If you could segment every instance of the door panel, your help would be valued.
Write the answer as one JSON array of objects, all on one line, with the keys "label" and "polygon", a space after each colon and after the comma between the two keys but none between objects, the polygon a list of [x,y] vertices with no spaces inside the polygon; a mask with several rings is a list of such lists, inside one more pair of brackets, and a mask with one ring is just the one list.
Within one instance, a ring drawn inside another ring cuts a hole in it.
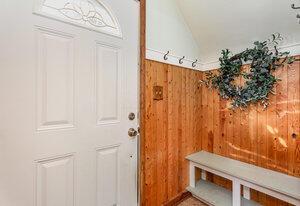
[{"label": "door panel", "polygon": [[4,0],[0,9],[1,36],[0,41],[0,92],[1,96],[0,115],[0,205],[13,206],[107,206],[115,205],[126,206],[137,205],[136,169],[137,161],[137,140],[129,138],[127,132],[129,128],[137,128],[137,119],[130,121],[127,116],[131,112],[137,114],[138,82],[139,2],[132,0],[33,0],[26,1]]},{"label": "door panel", "polygon": [[54,31],[38,28],[37,31],[37,60],[38,67],[37,74],[37,114],[38,130],[42,130],[74,127],[73,123],[74,113],[74,84],[74,39],[72,36]]},{"label": "door panel", "polygon": [[118,170],[119,172],[118,153],[119,145],[115,146],[114,146],[97,150],[97,205],[117,205],[118,203],[119,191],[119,177]]},{"label": "door panel", "polygon": [[97,124],[120,123],[120,114],[122,102],[120,97],[121,83],[120,81],[121,77],[120,75],[122,70],[121,65],[121,52],[120,48],[115,47],[97,43],[96,48],[96,55],[95,59],[96,65],[96,94],[97,102],[96,101],[97,108]]},{"label": "door panel", "polygon": [[74,155],[68,155],[66,156],[58,157],[51,159],[41,160],[37,162],[37,183],[36,181],[37,186],[36,190],[37,198],[37,206],[50,205],[63,205],[70,206],[74,205],[74,160]]}]

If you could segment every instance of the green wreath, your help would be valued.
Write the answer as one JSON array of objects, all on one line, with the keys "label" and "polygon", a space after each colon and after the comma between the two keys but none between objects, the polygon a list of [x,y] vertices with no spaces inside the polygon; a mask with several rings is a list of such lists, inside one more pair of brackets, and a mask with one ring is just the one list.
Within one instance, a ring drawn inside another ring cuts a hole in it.
[{"label": "green wreath", "polygon": [[[287,64],[290,64],[296,60],[293,57],[289,56],[290,52],[278,52],[277,46],[283,39],[280,34],[273,34],[271,38],[263,42],[254,42],[254,47],[251,49],[247,49],[240,53],[233,56],[228,49],[222,51],[222,56],[219,60],[220,64],[217,74],[210,72],[206,73],[206,80],[200,81],[210,88],[218,89],[221,97],[231,101],[232,108],[245,108],[249,106],[247,105],[260,103],[265,108],[267,108],[269,104],[269,94],[274,94],[274,85],[281,80],[272,75],[275,70]],[[245,80],[243,85],[239,85],[234,82],[237,77],[242,76]],[[250,70],[247,72],[242,69],[242,65],[250,63]]]}]

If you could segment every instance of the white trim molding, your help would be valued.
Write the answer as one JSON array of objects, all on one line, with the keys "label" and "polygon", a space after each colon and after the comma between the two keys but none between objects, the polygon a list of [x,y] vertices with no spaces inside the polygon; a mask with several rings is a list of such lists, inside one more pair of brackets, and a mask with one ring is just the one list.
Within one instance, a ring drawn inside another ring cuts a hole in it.
[{"label": "white trim molding", "polygon": [[[164,52],[152,49],[147,49],[146,52],[146,57],[147,59],[173,65],[201,71],[207,71],[217,69],[221,66],[220,65],[219,60],[212,61],[208,62],[204,62],[199,60],[198,61],[195,67],[192,66],[193,60],[186,58],[184,59],[182,64],[179,63],[180,56],[172,54],[167,55],[168,59],[164,61],[164,56],[167,52]],[[285,45],[280,47],[279,50],[283,52],[285,51],[289,51],[292,56],[300,55],[300,43],[296,43],[296,44]]]},{"label": "white trim molding", "polygon": [[221,67],[220,66],[219,60],[215,61],[214,61],[202,63],[201,71],[206,71],[213,70]]},{"label": "white trim molding", "polygon": [[198,60],[195,67],[192,66],[193,62],[197,59],[193,60],[190,59],[186,58],[185,57],[182,61],[182,64],[179,63],[179,61],[182,57],[170,53],[167,55],[168,59],[166,60],[164,60],[164,56],[167,52],[168,51],[164,52],[152,49],[147,49],[146,52],[146,59],[152,60],[164,63],[173,65],[187,68],[197,70],[201,70],[202,66],[201,62]]},{"label": "white trim molding", "polygon": [[298,43],[294,44],[284,45],[279,48],[279,50],[285,52],[283,51],[287,51],[291,53],[289,54],[293,56],[300,55],[300,43]]}]

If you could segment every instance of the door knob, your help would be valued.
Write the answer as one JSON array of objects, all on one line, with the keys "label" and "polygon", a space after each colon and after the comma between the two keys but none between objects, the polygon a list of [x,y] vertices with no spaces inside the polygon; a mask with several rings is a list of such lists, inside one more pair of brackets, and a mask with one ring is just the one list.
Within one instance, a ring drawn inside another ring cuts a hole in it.
[{"label": "door knob", "polygon": [[129,138],[130,137],[136,137],[138,134],[138,130],[137,132],[134,128],[130,128],[128,131]]}]

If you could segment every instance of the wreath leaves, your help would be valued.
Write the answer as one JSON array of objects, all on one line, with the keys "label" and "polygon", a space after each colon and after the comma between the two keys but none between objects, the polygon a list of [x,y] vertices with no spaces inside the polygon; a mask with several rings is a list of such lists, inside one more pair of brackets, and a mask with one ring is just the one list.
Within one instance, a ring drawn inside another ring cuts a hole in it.
[{"label": "wreath leaves", "polygon": [[[280,80],[273,75],[273,72],[284,65],[293,63],[295,61],[294,57],[291,57],[289,52],[280,52],[277,47],[283,39],[281,35],[278,33],[276,34],[272,34],[271,38],[265,41],[261,42],[258,41],[254,42],[254,47],[250,49],[248,48],[244,51],[238,54],[234,55],[227,49],[223,50],[221,58],[219,58],[220,64],[217,74],[210,72],[206,72],[206,80],[200,81],[209,88],[219,89],[220,98],[230,100],[233,109],[238,108],[246,108],[251,104],[259,104],[266,108],[269,106],[269,94],[275,94],[274,87]],[[239,85],[235,84],[235,79],[241,76],[244,78],[244,85]],[[250,70],[247,72],[243,71],[242,66],[250,62]]]}]

